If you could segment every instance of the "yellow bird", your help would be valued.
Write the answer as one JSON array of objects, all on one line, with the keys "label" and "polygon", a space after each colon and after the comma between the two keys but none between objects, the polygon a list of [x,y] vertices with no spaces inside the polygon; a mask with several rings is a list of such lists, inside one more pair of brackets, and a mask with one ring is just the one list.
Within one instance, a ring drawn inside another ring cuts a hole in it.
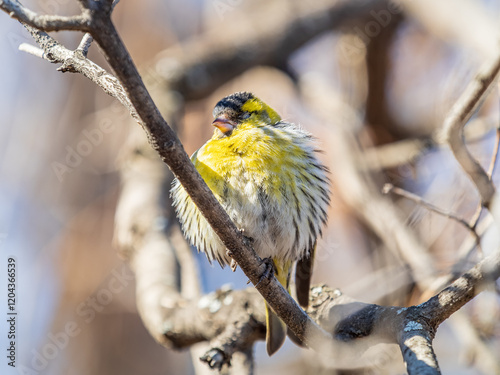
[{"label": "yellow bird", "polygon": [[[296,271],[297,296],[301,306],[307,306],[312,263],[317,240],[327,219],[327,210],[330,203],[330,183],[327,169],[317,158],[318,149],[312,135],[296,125],[282,120],[276,111],[249,92],[238,92],[224,98],[217,103],[213,112],[215,130],[211,139],[192,155],[191,160],[202,177],[235,224],[252,242],[253,248],[261,258],[269,258],[273,261],[275,274],[279,282],[289,291],[290,276],[293,263],[297,261],[301,262],[300,272]],[[171,192],[173,203],[185,235],[198,250],[205,252],[210,262],[217,260],[222,267],[232,262],[225,247],[179,182],[175,179]],[[266,320],[267,328],[266,341],[268,354],[272,355],[280,348],[286,337],[286,326],[266,303]]]}]

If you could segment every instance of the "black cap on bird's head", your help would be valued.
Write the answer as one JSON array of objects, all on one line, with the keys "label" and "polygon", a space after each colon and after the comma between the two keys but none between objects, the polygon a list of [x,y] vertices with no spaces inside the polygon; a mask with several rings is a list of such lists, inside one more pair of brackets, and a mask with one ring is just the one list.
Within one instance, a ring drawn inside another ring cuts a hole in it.
[{"label": "black cap on bird's head", "polygon": [[219,101],[214,108],[213,115],[215,119],[212,124],[220,130],[226,136],[230,135],[237,125],[254,115],[256,122],[270,124],[274,124],[281,120],[280,116],[270,107],[250,92],[237,92],[226,97]]},{"label": "black cap on bird's head", "polygon": [[215,107],[213,111],[213,115],[216,119],[220,114],[226,113],[230,113],[232,112],[236,114],[242,111],[242,107],[248,100],[256,98],[253,94],[249,92],[237,92],[225,97],[218,102]]},{"label": "black cap on bird's head", "polygon": [[250,92],[237,92],[222,99],[217,103],[213,111],[213,115],[215,119],[212,124],[218,128],[223,134],[229,135],[236,126],[244,112],[242,108],[247,101],[256,97]]}]

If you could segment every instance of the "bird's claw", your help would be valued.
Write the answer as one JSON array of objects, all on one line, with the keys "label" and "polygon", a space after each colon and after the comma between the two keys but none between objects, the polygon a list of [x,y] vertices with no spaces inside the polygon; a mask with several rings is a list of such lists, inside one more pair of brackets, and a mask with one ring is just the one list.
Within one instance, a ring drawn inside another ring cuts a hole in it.
[{"label": "bird's claw", "polygon": [[237,266],[237,262],[232,258],[233,254],[231,250],[227,249],[226,250],[226,255],[231,258],[230,265],[231,270],[234,272],[236,271]]},{"label": "bird's claw", "polygon": [[239,230],[243,237],[243,239],[245,243],[245,245],[252,247],[254,242],[254,239],[252,237],[244,235],[245,230],[241,228]]},{"label": "bird's claw", "polygon": [[270,258],[265,258],[262,260],[266,267],[259,280],[255,286],[256,287],[264,280],[268,280],[272,278],[274,275],[276,270],[275,267],[273,260]]},{"label": "bird's claw", "polygon": [[231,259],[230,267],[233,273],[234,272],[235,272],[238,265],[236,261],[233,259]]},{"label": "bird's claw", "polygon": [[[248,236],[245,236],[244,233],[244,229],[239,229],[239,230],[243,237],[243,240],[246,246],[252,247],[254,242],[254,239]],[[226,250],[226,255],[231,258],[230,267],[233,272],[235,272],[237,267],[237,262],[232,258],[233,254],[231,250],[227,249]]]},{"label": "bird's claw", "polygon": [[216,348],[212,348],[199,359],[203,362],[206,362],[211,369],[216,369],[220,371],[224,365],[231,366],[230,358],[220,349]]}]

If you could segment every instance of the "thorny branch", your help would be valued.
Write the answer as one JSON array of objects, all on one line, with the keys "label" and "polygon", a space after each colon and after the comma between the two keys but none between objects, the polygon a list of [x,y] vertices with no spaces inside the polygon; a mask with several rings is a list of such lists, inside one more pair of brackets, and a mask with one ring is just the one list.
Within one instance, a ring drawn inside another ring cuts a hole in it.
[{"label": "thorny branch", "polygon": [[[37,29],[28,28],[44,52],[42,56],[49,61],[63,64],[63,71],[79,72],[97,84],[127,107],[146,132],[151,145],[176,175],[228,248],[232,249],[235,259],[253,283],[257,284],[263,269],[260,259],[246,245],[240,233],[234,226],[193,167],[178,140],[153,103],[133,63],[109,18],[111,2],[99,3],[88,1],[80,1],[83,8],[82,14],[74,17],[40,16],[16,3],[0,0],[0,8],[15,18]],[[369,337],[379,342],[399,342],[410,374],[421,373],[422,360],[427,367],[424,373],[439,374],[439,369],[431,344],[437,327],[448,317],[500,276],[500,250],[485,259],[441,292],[421,305],[408,308],[385,307],[354,302],[325,287],[313,288],[311,308],[307,311],[315,323],[303,312],[274,279],[258,284],[257,289],[261,293],[297,336],[314,349],[326,353],[334,348],[341,353],[350,348],[356,351],[359,347],[342,344],[354,342],[366,347],[365,337]],[[498,73],[500,55],[468,88],[450,113],[444,125],[450,145],[460,163],[476,184],[484,204],[488,207],[495,192],[491,180],[469,155],[461,138],[462,128],[479,104]],[[99,44],[118,79],[86,59],[84,52],[77,55],[63,47],[44,32],[63,29],[88,32]],[[181,328],[180,335],[168,336],[176,331],[165,328],[161,336],[155,335],[157,340],[169,345],[187,346],[193,343],[218,337],[220,332],[207,333],[205,327],[197,332],[192,320],[179,319]],[[144,247],[140,252],[135,249],[130,260],[136,270],[155,270],[154,265],[141,266],[149,259],[147,248],[159,255],[166,239],[164,230],[154,233],[144,233],[138,237],[137,248]],[[171,305],[162,301],[168,308],[151,320],[145,319],[151,332],[158,332],[157,325],[164,326],[165,321],[172,322],[170,314],[180,315],[184,312],[199,309],[195,301],[184,301],[194,307],[180,310],[177,296]],[[157,298],[165,298],[163,287],[152,276],[150,285],[144,277],[137,286],[139,299],[147,296],[148,300],[137,304],[144,308],[151,304],[156,308],[157,301],[150,292],[155,291]],[[259,315],[245,314],[254,318],[254,329],[245,332],[256,332],[256,337],[249,339],[249,344],[262,335],[263,318]],[[240,293],[247,306],[254,291],[249,289]],[[168,255],[161,265],[168,267],[173,264]],[[171,279],[168,283],[176,290],[175,282]],[[226,356],[230,349],[220,349]],[[326,329],[329,334],[321,330],[316,323]],[[165,271],[157,265],[157,272]],[[185,334],[191,329],[191,336]],[[235,323],[242,322],[240,317]]]}]

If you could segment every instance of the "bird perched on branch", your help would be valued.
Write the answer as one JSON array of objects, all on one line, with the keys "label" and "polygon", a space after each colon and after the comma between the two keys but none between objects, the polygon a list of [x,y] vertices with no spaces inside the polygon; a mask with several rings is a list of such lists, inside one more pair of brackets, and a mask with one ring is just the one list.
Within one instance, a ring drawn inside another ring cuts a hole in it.
[{"label": "bird perched on branch", "polygon": [[[313,258],[317,240],[327,219],[327,209],[330,203],[328,170],[316,157],[318,150],[313,136],[298,126],[282,120],[276,111],[250,92],[238,92],[224,98],[217,103],[213,112],[215,130],[211,139],[192,155],[191,160],[202,177],[235,224],[251,242],[254,249],[261,258],[270,258],[273,262],[275,274],[279,282],[289,291],[290,275],[293,263],[299,261],[296,273],[297,296],[301,306],[307,306]],[[205,252],[210,262],[217,260],[222,267],[232,262],[227,250],[179,182],[175,179],[171,192],[174,205],[185,235],[198,250]],[[267,349],[270,356],[280,348],[286,338],[286,326],[266,303]]]}]

